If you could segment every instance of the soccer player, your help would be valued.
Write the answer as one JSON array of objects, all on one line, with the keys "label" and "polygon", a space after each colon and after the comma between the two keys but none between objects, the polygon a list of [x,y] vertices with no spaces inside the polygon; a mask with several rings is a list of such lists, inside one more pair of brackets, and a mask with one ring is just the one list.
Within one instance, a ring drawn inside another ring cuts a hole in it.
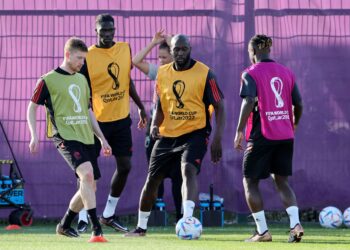
[{"label": "soccer player", "polygon": [[295,195],[288,182],[288,176],[292,175],[292,164],[294,132],[302,114],[302,100],[296,84],[294,74],[286,67],[270,59],[270,49],[272,45],[272,39],[265,35],[256,35],[250,39],[248,47],[249,56],[253,65],[244,70],[242,75],[240,95],[243,99],[238,124],[234,141],[234,147],[239,150],[243,150],[242,142],[244,138],[243,129],[248,124],[246,131],[247,146],[244,152],[243,165],[243,178],[246,200],[256,223],[257,231],[253,236],[245,241],[250,242],[272,241],[272,237],[268,229],[263,208],[263,201],[259,189],[259,181],[271,176],[288,214],[290,219],[290,235],[289,242],[299,242],[304,232],[299,220],[298,209]]},{"label": "soccer player", "polygon": [[191,58],[191,46],[188,37],[184,35],[175,35],[171,41],[171,53],[175,62],[159,67],[156,85],[158,96],[158,101],[155,116],[152,123],[151,134],[155,138],[159,138],[155,144],[151,156],[148,174],[140,199],[138,222],[136,229],[132,232],[125,234],[125,236],[146,236],[147,224],[151,209],[156,197],[158,186],[172,166],[169,162],[181,160],[181,170],[183,179],[182,192],[184,213],[183,218],[192,217],[198,191],[197,182],[197,175],[200,171],[202,160],[207,150],[208,139],[211,131],[208,108],[211,103],[214,107],[216,116],[216,127],[211,148],[211,156],[212,162],[216,163],[220,161],[222,153],[221,140],[225,122],[225,116],[223,100],[223,96],[217,84],[215,75],[206,65]]},{"label": "soccer player", "polygon": [[96,214],[95,180],[100,177],[100,172],[96,162],[90,156],[94,150],[94,131],[97,136],[106,155],[111,155],[111,148],[102,133],[90,107],[90,91],[86,79],[82,74],[78,73],[82,66],[88,50],[84,42],[77,38],[71,38],[65,43],[64,54],[64,60],[60,67],[47,73],[40,78],[35,89],[34,94],[28,107],[27,118],[31,136],[29,147],[31,153],[37,153],[39,142],[36,130],[36,116],[38,105],[45,105],[49,116],[47,119],[47,133],[48,137],[52,137],[53,141],[59,152],[78,177],[80,182],[80,188],[71,199],[68,210],[56,229],[57,234],[72,237],[79,237],[78,233],[70,226],[74,218],[83,207],[86,209],[92,223],[92,236],[89,242],[105,242],[100,224]]},{"label": "soccer player", "polygon": [[[92,106],[97,120],[104,135],[111,146],[117,165],[116,170],[112,177],[110,192],[100,222],[105,225],[126,233],[128,229],[120,223],[115,215],[115,210],[121,194],[125,186],[131,166],[132,146],[130,108],[130,96],[137,106],[140,118],[137,128],[145,128],[147,121],[147,116],[143,105],[137,93],[130,76],[131,66],[132,68],[130,45],[125,42],[117,42],[113,41],[115,32],[114,19],[110,14],[99,14],[96,19],[96,31],[98,39],[97,44],[90,47],[86,59],[86,63],[81,72],[87,77],[91,90]],[[79,221],[78,230],[83,232],[87,224]],[[101,149],[97,147],[97,153]]]},{"label": "soccer player", "polygon": [[[158,57],[160,66],[173,62],[173,59],[170,53],[170,48],[168,44],[170,44],[171,37],[164,34],[164,30],[160,30],[160,31],[156,33],[151,41],[145,48],[140,51],[133,57],[132,61],[134,66],[140,70],[152,80],[155,80],[157,75],[159,66],[148,62],[144,61],[144,59],[150,52],[155,46],[159,45],[158,53]],[[182,208],[182,196],[181,194],[182,178],[181,174],[180,161],[172,163],[174,166],[167,176],[164,176],[170,178],[172,182],[172,190],[173,198],[175,206],[176,214],[176,221],[182,218],[181,206]],[[151,120],[150,120],[147,126],[145,142],[147,160],[149,164],[151,154],[155,141],[150,135]],[[158,191],[157,200],[161,201],[163,199],[164,189],[164,181],[162,181],[159,186]],[[151,117],[155,110],[155,103],[153,103],[151,110]],[[156,98],[154,98],[153,102],[155,102]]]}]

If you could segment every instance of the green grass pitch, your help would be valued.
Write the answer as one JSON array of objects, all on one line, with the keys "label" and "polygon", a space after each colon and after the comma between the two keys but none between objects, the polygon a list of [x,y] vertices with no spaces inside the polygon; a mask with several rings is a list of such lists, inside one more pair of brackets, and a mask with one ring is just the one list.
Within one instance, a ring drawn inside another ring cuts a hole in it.
[{"label": "green grass pitch", "polygon": [[199,250],[208,249],[223,250],[228,249],[232,250],[241,249],[248,250],[253,249],[265,250],[314,249],[318,250],[325,249],[333,250],[338,249],[350,249],[350,229],[345,228],[333,229],[324,229],[317,225],[304,225],[305,235],[302,242],[296,245],[286,243],[288,238],[287,225],[273,225],[269,227],[273,237],[273,242],[267,243],[244,243],[243,240],[250,236],[254,226],[242,225],[232,225],[221,228],[205,228],[201,238],[199,240],[187,241],[177,239],[174,232],[174,227],[157,228],[155,227],[149,229],[146,237],[138,238],[124,238],[121,233],[118,233],[104,227],[105,236],[109,242],[107,243],[87,243],[91,233],[82,234],[78,239],[67,238],[63,236],[59,236],[55,234],[55,224],[35,224],[30,227],[25,227],[16,231],[6,231],[4,225],[1,225],[0,232],[0,250],[78,250],[82,249],[130,250],[144,249],[155,250],[180,250],[184,249]]}]

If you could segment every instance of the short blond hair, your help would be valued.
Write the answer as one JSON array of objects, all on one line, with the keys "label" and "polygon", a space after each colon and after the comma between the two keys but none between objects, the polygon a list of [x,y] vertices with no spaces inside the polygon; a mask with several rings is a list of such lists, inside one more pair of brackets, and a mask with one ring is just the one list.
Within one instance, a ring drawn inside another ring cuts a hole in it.
[{"label": "short blond hair", "polygon": [[68,39],[65,44],[64,49],[66,51],[72,52],[74,50],[78,50],[84,52],[88,52],[88,49],[84,41],[79,38],[75,37],[72,37]]}]

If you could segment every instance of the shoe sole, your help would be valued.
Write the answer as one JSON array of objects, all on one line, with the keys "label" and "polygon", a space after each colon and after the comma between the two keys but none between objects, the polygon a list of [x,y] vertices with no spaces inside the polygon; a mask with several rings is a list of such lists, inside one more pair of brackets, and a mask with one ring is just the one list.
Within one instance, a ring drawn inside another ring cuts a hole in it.
[{"label": "shoe sole", "polygon": [[267,240],[253,241],[245,240],[244,242],[250,243],[259,242],[272,242],[272,239]]},{"label": "shoe sole", "polygon": [[110,224],[100,220],[100,223],[105,226],[107,226],[115,230],[115,231],[119,231],[124,233],[128,233],[129,231],[128,229],[124,229],[117,227],[115,227],[111,225]]},{"label": "shoe sole", "polygon": [[79,236],[66,234],[65,233],[56,232],[57,235],[59,235],[71,238],[77,238],[80,236],[78,235]]},{"label": "shoe sole", "polygon": [[86,228],[82,230],[77,229],[78,233],[86,233],[87,232],[87,228]]},{"label": "shoe sole", "polygon": [[302,239],[303,234],[304,236],[304,232],[298,232],[297,234],[293,236],[293,240],[289,240],[289,243],[299,243]]},{"label": "shoe sole", "polygon": [[143,235],[139,234],[124,234],[123,237],[144,237],[147,235],[145,234],[141,234]]}]

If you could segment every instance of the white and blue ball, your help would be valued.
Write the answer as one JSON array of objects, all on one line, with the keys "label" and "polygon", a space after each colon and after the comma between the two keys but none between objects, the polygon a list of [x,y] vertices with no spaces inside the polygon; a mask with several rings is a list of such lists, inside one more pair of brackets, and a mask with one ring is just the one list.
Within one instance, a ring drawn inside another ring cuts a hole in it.
[{"label": "white and blue ball", "polygon": [[350,207],[346,209],[345,208],[343,215],[343,222],[346,227],[350,228]]},{"label": "white and blue ball", "polygon": [[178,221],[175,228],[177,237],[184,240],[190,240],[199,239],[201,235],[202,231],[202,225],[200,221],[197,218],[193,217],[186,217],[188,218],[183,218]]},{"label": "white and blue ball", "polygon": [[341,211],[337,208],[332,206],[328,206],[321,211],[319,215],[319,221],[321,226],[327,228],[337,228],[341,226],[343,221],[343,217]]}]

